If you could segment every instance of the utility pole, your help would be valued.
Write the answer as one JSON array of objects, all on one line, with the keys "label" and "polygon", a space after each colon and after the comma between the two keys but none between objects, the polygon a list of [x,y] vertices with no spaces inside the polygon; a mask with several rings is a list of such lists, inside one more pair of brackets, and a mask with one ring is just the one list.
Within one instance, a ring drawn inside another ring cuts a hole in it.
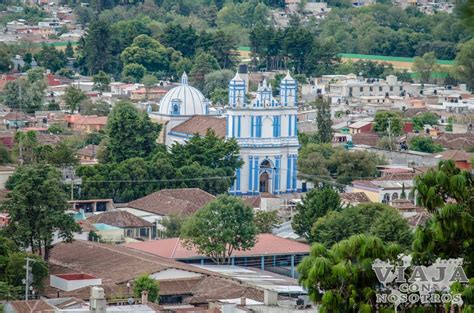
[{"label": "utility pole", "polygon": [[30,262],[34,262],[37,260],[27,257],[26,258],[26,266],[24,267],[26,270],[26,274],[25,278],[23,282],[25,285],[25,301],[28,301],[29,292],[30,284],[32,281],[32,274],[29,272],[33,269],[30,266]]}]

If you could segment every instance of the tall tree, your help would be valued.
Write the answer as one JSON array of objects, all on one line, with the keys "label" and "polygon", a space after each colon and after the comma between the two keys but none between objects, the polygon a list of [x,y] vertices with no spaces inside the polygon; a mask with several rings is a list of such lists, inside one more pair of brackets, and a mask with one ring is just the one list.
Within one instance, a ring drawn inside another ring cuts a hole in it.
[{"label": "tall tree", "polygon": [[10,52],[7,46],[3,44],[0,44],[0,72],[4,73],[10,71],[13,64],[11,62],[11,57]]},{"label": "tall tree", "polygon": [[220,69],[218,62],[215,57],[210,54],[204,52],[200,52],[195,58],[190,75],[192,82],[193,86],[201,90],[204,88],[205,76],[212,72]]},{"label": "tall tree", "polygon": [[256,228],[253,220],[254,216],[252,208],[245,205],[241,199],[225,195],[223,195],[210,202],[187,220],[183,226],[181,235],[186,245],[197,249],[198,253],[205,255],[212,259],[216,264],[229,264],[233,252],[237,250],[242,251],[250,249],[254,246],[256,238]]},{"label": "tall tree", "polygon": [[369,203],[347,208],[340,211],[333,211],[318,219],[312,228],[312,236],[316,242],[320,243],[329,248],[334,244],[353,235],[366,234],[376,236],[383,240],[385,244],[396,243],[406,249],[410,248],[412,241],[412,233],[406,220],[400,214],[397,210],[386,205],[375,203]]},{"label": "tall tree", "polygon": [[118,162],[135,157],[144,157],[150,154],[154,149],[156,145],[156,139],[160,129],[159,125],[151,122],[149,116],[144,112],[139,112],[132,103],[126,102],[119,102],[113,109],[108,119],[106,130],[108,138],[108,142],[106,150],[106,161]]},{"label": "tall tree", "polygon": [[375,116],[373,130],[378,133],[386,135],[395,136],[403,134],[403,122],[398,112],[390,111],[378,111]]},{"label": "tall tree", "polygon": [[[474,38],[460,45],[460,49],[456,57],[456,76],[460,79],[462,83],[466,83],[469,89],[472,90],[474,89],[474,65],[472,61],[474,58]],[[472,9],[474,12],[474,4]]]},{"label": "tall tree", "polygon": [[106,22],[99,19],[98,21],[92,22],[83,38],[82,45],[82,53],[84,60],[84,65],[88,74],[92,75],[101,71],[108,72],[113,59],[112,54],[112,34],[110,29],[110,25]]},{"label": "tall tree", "polygon": [[67,108],[69,109],[71,114],[72,114],[78,109],[81,102],[87,99],[87,97],[85,93],[80,89],[76,87],[71,85],[66,88],[63,96],[63,100]]},{"label": "tall tree", "polygon": [[331,211],[339,211],[341,208],[341,204],[339,194],[333,189],[329,187],[324,187],[322,188],[317,188],[313,189],[304,196],[301,203],[298,204],[296,209],[297,211],[292,220],[292,227],[296,233],[310,242],[315,241],[311,233],[311,229],[316,221]]},{"label": "tall tree", "polygon": [[93,90],[95,90],[103,92],[109,91],[109,87],[111,80],[110,76],[103,71],[99,71],[96,75],[93,76],[93,81],[94,85],[93,86]]},{"label": "tall tree", "polygon": [[431,79],[433,72],[437,69],[436,60],[437,62],[434,52],[428,52],[430,53],[426,53],[421,57],[416,57],[413,64],[413,71],[417,73],[419,75],[419,79],[421,83],[427,83],[431,81]]},{"label": "tall tree", "polygon": [[65,54],[61,51],[56,49],[54,46],[50,46],[43,43],[41,50],[35,55],[35,59],[38,63],[41,66],[52,71],[53,73],[64,67],[67,63],[67,59]]},{"label": "tall tree", "polygon": [[355,235],[339,242],[328,249],[321,244],[314,244],[311,248],[310,255],[304,258],[302,262],[298,265],[299,279],[300,284],[307,290],[310,297],[314,302],[320,304],[320,312],[393,312],[394,307],[378,308],[376,300],[376,289],[380,284],[371,266],[376,259],[385,260],[395,260],[400,250],[396,244],[385,245],[380,238],[364,235]]},{"label": "tall tree", "polygon": [[8,179],[6,187],[12,191],[3,206],[10,216],[10,221],[7,230],[9,233],[13,234],[12,239],[20,246],[24,248],[30,248],[32,252],[41,255],[47,261],[53,242],[53,238],[56,234],[66,242],[70,242],[73,238],[73,233],[81,231],[79,227],[74,221],[70,215],[65,212],[67,208],[66,195],[61,185],[61,180],[59,171],[48,165],[39,164],[39,165],[21,167]]},{"label": "tall tree", "polygon": [[316,121],[318,129],[318,137],[320,143],[328,143],[332,142],[332,122],[331,117],[330,102],[322,99],[317,99],[314,103],[316,107],[317,111]]},{"label": "tall tree", "polygon": [[74,49],[71,42],[69,41],[68,41],[65,51],[65,56],[68,58],[73,58],[74,56]]},{"label": "tall tree", "polygon": [[469,278],[474,276],[474,210],[472,204],[473,181],[472,174],[466,171],[462,171],[456,167],[453,160],[439,162],[437,169],[430,169],[427,173],[419,175],[415,180],[415,187],[418,203],[429,211],[433,216],[426,225],[419,227],[416,232],[413,247],[415,259],[420,263],[431,262],[438,258],[444,259],[455,258],[464,258],[464,268]]},{"label": "tall tree", "polygon": [[281,219],[278,215],[278,211],[277,210],[267,211],[262,211],[260,210],[255,212],[255,214],[254,221],[257,228],[257,232],[260,233],[271,233],[273,228],[277,227],[281,223]]}]

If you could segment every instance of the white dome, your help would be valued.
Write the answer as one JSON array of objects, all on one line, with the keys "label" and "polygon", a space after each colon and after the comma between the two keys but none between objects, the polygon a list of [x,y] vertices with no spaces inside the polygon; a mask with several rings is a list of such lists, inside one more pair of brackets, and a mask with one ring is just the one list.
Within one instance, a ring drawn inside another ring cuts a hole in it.
[{"label": "white dome", "polygon": [[186,73],[183,73],[180,85],[169,90],[160,102],[159,113],[166,115],[207,115],[207,101],[202,93],[197,89],[187,84],[187,77]]}]

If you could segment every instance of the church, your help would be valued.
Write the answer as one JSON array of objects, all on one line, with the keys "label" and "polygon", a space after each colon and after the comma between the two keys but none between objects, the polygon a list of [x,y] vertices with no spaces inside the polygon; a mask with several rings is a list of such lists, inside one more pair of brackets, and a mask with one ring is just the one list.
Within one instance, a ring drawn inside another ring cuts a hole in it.
[{"label": "church", "polygon": [[288,72],[281,82],[279,99],[273,96],[272,86],[264,80],[259,85],[254,99],[247,99],[247,82],[237,73],[228,85],[228,105],[224,113],[209,111],[209,102],[200,91],[188,84],[187,77],[184,72],[180,85],[170,90],[163,98],[160,103],[159,112],[150,112],[151,118],[165,124],[163,142],[169,145],[175,142],[183,142],[197,133],[204,134],[208,128],[213,128],[217,135],[228,139],[233,138],[240,144],[240,157],[244,162],[243,166],[236,170],[236,177],[229,193],[236,195],[257,195],[263,193],[270,193],[275,195],[302,191],[305,187],[297,178],[297,162],[299,143],[298,139],[297,118],[298,85]]}]

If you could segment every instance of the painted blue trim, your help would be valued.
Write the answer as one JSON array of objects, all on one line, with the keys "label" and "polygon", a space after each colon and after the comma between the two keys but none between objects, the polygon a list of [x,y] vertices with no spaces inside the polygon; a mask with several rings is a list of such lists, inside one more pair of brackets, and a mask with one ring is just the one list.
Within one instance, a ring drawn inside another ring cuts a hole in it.
[{"label": "painted blue trim", "polygon": [[254,126],[255,121],[254,116],[251,116],[251,126],[250,137],[253,138],[254,138],[254,128],[255,124]]},{"label": "painted blue trim", "polygon": [[261,257],[261,270],[263,271],[265,268],[265,262],[264,258],[266,257],[262,256]]},{"label": "painted blue trim", "polygon": [[232,133],[231,137],[234,138],[235,136],[235,116],[232,116]]},{"label": "painted blue trim", "polygon": [[236,189],[235,187],[236,192],[240,192],[240,187],[241,181],[240,183],[241,177],[241,169],[239,168],[237,168],[236,173]]},{"label": "painted blue trim", "polygon": [[238,123],[237,130],[237,137],[240,138],[241,136],[241,116],[238,116],[237,119]]},{"label": "painted blue trim", "polygon": [[201,265],[204,265],[204,259],[201,259],[200,261]]},{"label": "painted blue trim", "polygon": [[297,115],[295,115],[294,118],[294,136],[297,136],[298,135],[297,126],[297,121],[298,123],[297,119]]},{"label": "painted blue trim", "polygon": [[276,156],[275,165],[275,174],[274,183],[275,185],[274,190],[274,194],[276,191],[277,195],[280,191],[280,157],[278,156]]},{"label": "painted blue trim", "polygon": [[297,157],[295,154],[292,159],[293,159],[293,169],[292,167],[293,173],[293,184],[292,188],[295,192],[297,189]]},{"label": "painted blue trim", "polygon": [[253,191],[253,156],[249,156],[249,176],[248,187],[248,191]]},{"label": "painted blue trim", "polygon": [[291,191],[291,185],[290,187],[291,181],[291,166],[292,164],[291,159],[291,155],[287,155],[287,177],[286,188],[287,192]]},{"label": "painted blue trim", "polygon": [[262,116],[257,116],[256,119],[256,136],[257,138],[261,138],[262,134]]},{"label": "painted blue trim", "polygon": [[259,193],[259,158],[260,157],[256,156],[254,158],[254,186],[253,191],[257,193]]},{"label": "painted blue trim", "polygon": [[288,137],[292,137],[292,115],[288,115]]}]

